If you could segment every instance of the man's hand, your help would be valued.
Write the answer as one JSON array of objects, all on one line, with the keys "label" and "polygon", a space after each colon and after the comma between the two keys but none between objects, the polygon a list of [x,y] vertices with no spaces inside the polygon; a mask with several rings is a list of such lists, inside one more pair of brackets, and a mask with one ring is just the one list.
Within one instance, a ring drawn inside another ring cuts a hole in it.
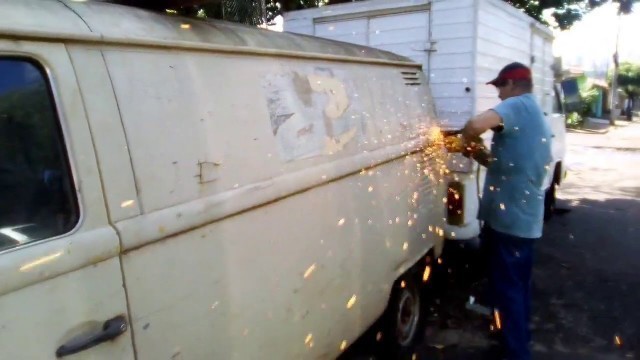
[{"label": "man's hand", "polygon": [[481,165],[485,167],[489,167],[489,166],[493,160],[493,158],[491,154],[486,149],[482,149],[472,154],[473,159]]},{"label": "man's hand", "polygon": [[462,153],[464,157],[470,157],[477,161],[482,166],[488,167],[492,159],[490,152],[486,148],[482,139],[478,135],[470,140],[465,141],[465,147]]},{"label": "man's hand", "polygon": [[463,139],[463,147],[462,154],[466,157],[472,157],[472,155],[483,147],[482,143],[482,139],[480,137],[476,137],[470,140],[468,139]]}]

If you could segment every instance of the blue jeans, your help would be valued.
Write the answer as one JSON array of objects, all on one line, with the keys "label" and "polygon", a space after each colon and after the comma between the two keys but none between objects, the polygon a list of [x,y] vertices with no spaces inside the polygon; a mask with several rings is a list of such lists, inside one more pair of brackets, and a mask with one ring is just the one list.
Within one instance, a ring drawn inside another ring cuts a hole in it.
[{"label": "blue jeans", "polygon": [[501,328],[504,354],[508,360],[531,360],[530,344],[531,336],[529,327],[531,294],[531,283],[533,260],[533,244],[535,239],[520,238],[496,231],[485,225],[481,235],[482,247],[486,257],[489,283],[489,297],[490,305],[498,312]]}]

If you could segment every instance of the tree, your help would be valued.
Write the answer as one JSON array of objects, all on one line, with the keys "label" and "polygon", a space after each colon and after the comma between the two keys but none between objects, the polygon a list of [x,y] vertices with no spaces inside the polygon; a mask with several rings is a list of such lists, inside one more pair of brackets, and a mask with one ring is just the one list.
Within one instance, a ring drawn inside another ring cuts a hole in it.
[{"label": "tree", "polygon": [[625,111],[628,120],[632,120],[632,111],[636,102],[640,96],[640,64],[627,62],[623,62],[619,67],[617,80],[619,89],[623,91],[629,100]]},{"label": "tree", "polygon": [[[554,9],[552,15],[557,23],[559,28],[563,30],[569,29],[574,23],[582,19],[582,16],[593,9],[610,1],[608,0],[517,0],[502,0],[523,11],[533,18],[545,24],[543,17],[543,11],[547,9]],[[640,0],[613,0],[613,2],[620,3],[620,14],[631,14],[633,3]]]},{"label": "tree", "polygon": [[617,115],[616,107],[618,102],[618,84],[619,62],[619,52],[620,22],[622,16],[632,13],[633,8],[633,4],[639,0],[613,0],[619,3],[618,20],[618,26],[615,45],[615,51],[613,55],[614,68],[611,85],[611,104],[610,125],[614,126]]},{"label": "tree", "polygon": [[[219,18],[254,25],[261,23],[264,15],[270,21],[284,12],[340,3],[350,2],[353,0],[111,0],[117,2],[155,10],[173,9],[182,14],[189,15],[200,13],[212,18]],[[553,16],[561,30],[568,29],[587,12],[609,1],[610,0],[502,0],[521,10],[540,22],[545,23],[542,12],[547,9],[554,9]],[[632,10],[632,5],[640,0],[611,0],[620,3],[620,14],[629,14]],[[262,13],[262,2],[266,4],[266,15]]]}]

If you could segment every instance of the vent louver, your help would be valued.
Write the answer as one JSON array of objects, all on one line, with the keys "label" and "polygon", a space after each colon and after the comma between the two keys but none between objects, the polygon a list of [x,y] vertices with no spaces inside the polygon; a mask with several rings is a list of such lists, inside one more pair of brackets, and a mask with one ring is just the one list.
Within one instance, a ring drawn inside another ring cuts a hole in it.
[{"label": "vent louver", "polygon": [[400,74],[402,74],[403,79],[406,86],[417,86],[421,85],[420,75],[418,71],[404,71]]}]

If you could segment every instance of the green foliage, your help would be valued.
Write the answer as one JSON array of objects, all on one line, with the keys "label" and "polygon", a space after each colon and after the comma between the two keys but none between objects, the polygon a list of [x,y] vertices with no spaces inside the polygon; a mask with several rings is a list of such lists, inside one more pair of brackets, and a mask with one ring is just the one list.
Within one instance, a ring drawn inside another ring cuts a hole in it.
[{"label": "green foliage", "polygon": [[583,13],[585,12],[578,8],[567,7],[560,10],[554,11],[553,16],[558,25],[559,28],[563,30],[569,29],[572,25],[582,19]]},{"label": "green foliage", "polygon": [[[260,22],[262,14],[262,0],[111,0],[157,10],[163,10],[167,8],[177,9],[182,14],[188,13],[194,15],[200,10],[204,9],[207,17],[224,19],[254,25]],[[609,1],[607,0],[502,0],[521,10],[533,18],[545,24],[542,12],[547,9],[554,9],[553,16],[561,29],[568,29],[576,22],[580,20],[585,13]],[[349,2],[353,0],[264,0],[267,8],[267,20],[271,21],[277,16],[285,12],[320,6]],[[620,14],[629,14],[632,10],[633,4],[640,0],[612,0],[620,4]]]},{"label": "green foliage", "polygon": [[638,0],[615,0],[613,1],[619,3],[619,13],[625,15],[630,14],[633,10],[633,3],[640,1]]},{"label": "green foliage", "polygon": [[[185,15],[224,19],[252,25],[261,24],[263,0],[108,0],[115,2],[160,11],[167,9],[177,10],[180,14]],[[547,9],[555,9],[552,14],[560,29],[568,29],[576,22],[580,20],[585,13],[609,1],[610,0],[502,0],[521,10],[533,18],[545,24],[542,12]],[[277,16],[285,12],[308,8],[350,2],[354,0],[265,0],[267,20],[271,21]],[[620,14],[630,14],[633,9],[633,4],[640,0],[611,0],[620,4]]]},{"label": "green foliage", "polygon": [[222,3],[224,20],[252,25],[257,25],[262,23],[263,16],[260,2],[253,0],[224,0]]},{"label": "green foliage", "polygon": [[621,90],[625,92],[626,95],[632,98],[640,96],[640,64],[625,62],[620,65],[618,76],[618,85]]},{"label": "green foliage", "polygon": [[566,121],[566,126],[569,128],[574,128],[572,129],[580,128],[583,126],[584,122],[584,118],[576,112],[572,112],[572,113],[567,114]]},{"label": "green foliage", "polygon": [[584,91],[581,91],[580,95],[581,99],[581,105],[579,113],[580,117],[588,117],[592,114],[592,110],[599,98],[599,94],[598,90],[594,88],[589,89]]},{"label": "green foliage", "polygon": [[[555,9],[552,15],[557,23],[559,28],[563,30],[569,29],[574,23],[582,19],[584,14],[593,9],[608,2],[608,0],[515,0],[502,0],[521,10],[533,18],[543,23],[542,12],[546,9]],[[627,14],[632,13],[633,3],[640,1],[640,0],[612,0],[620,4],[619,6],[621,14]]]}]

